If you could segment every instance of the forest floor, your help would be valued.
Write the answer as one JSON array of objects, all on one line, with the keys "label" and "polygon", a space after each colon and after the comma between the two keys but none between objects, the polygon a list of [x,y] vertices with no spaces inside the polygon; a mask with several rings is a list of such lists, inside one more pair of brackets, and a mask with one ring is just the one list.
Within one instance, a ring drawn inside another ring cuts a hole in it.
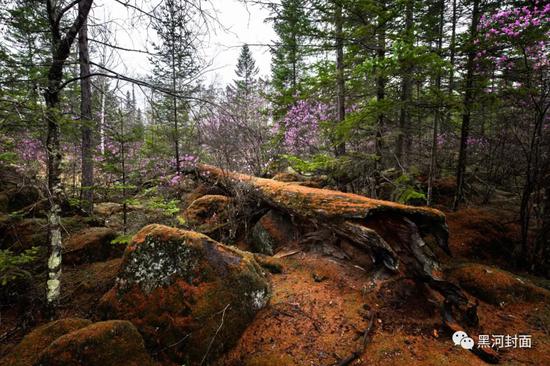
[{"label": "forest floor", "polygon": [[[314,252],[299,252],[283,259],[284,272],[272,276],[274,293],[269,306],[260,313],[246,331],[235,348],[220,361],[221,365],[336,365],[362,346],[364,330],[368,328],[371,314],[375,314],[374,326],[369,336],[364,351],[352,365],[486,365],[476,355],[453,344],[450,333],[442,329],[440,311],[436,299],[425,301],[426,296],[419,294],[426,289],[405,278],[395,279],[380,286],[376,282],[377,273],[366,270],[348,259],[339,259],[330,254]],[[529,349],[504,349],[500,352],[500,365],[550,365],[550,336],[548,332],[550,305],[544,302],[519,302],[497,306],[481,302],[478,308],[480,322],[479,333],[471,336],[477,340],[479,334],[501,335],[530,334],[534,345]],[[448,214],[448,222],[451,229],[451,249],[458,254],[485,250],[477,245],[480,236],[485,236],[484,242],[489,244],[493,240],[504,240],[507,232],[497,234],[496,238],[486,237],[492,231],[491,220],[500,221],[499,217],[484,210],[470,208]],[[469,265],[471,258],[456,256],[454,265],[461,263]],[[491,280],[479,278],[480,282]],[[484,283],[480,287],[493,285]]]},{"label": "forest floor", "polygon": [[[404,277],[389,278],[370,264],[370,258],[345,244],[303,245],[293,241],[277,250],[273,258],[281,265],[281,273],[271,273],[272,296],[268,306],[260,311],[233,348],[216,362],[220,365],[343,365],[343,361],[355,352],[360,351],[351,365],[480,365],[486,364],[473,353],[453,344],[450,332],[442,327],[440,306],[441,300],[423,285]],[[460,284],[468,293],[481,298],[478,308],[479,325],[470,336],[477,341],[478,335],[531,335],[532,348],[501,348],[498,352],[501,365],[550,365],[550,307],[548,293],[550,281],[520,273],[513,274],[504,270],[513,270],[503,248],[516,240],[518,233],[512,214],[500,205],[485,207],[468,207],[455,212],[446,212],[450,233],[450,249],[455,255],[442,260],[446,275]],[[63,288],[59,317],[93,318],[95,307],[102,295],[112,287],[121,261],[120,257],[105,261],[63,266]],[[17,307],[2,309],[0,325],[0,358],[11,350],[31,328],[46,322],[29,306],[23,314]],[[111,222],[120,220],[120,212],[102,212]]]}]

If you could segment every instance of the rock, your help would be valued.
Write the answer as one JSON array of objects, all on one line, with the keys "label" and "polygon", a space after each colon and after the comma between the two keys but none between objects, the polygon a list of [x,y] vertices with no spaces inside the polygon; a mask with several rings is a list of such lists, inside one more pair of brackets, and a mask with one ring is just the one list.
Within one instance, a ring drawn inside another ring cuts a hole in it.
[{"label": "rock", "polygon": [[267,304],[270,292],[268,283],[252,254],[223,245],[200,233],[158,225],[149,225],[136,234],[125,252],[115,285],[100,301],[99,312],[103,318],[129,319],[139,330],[149,348],[162,357],[178,363],[199,362],[207,355],[206,363],[233,345],[257,312]]},{"label": "rock", "polygon": [[69,237],[65,244],[63,252],[63,260],[64,264],[79,265],[79,264],[96,262],[122,256],[124,250],[124,246],[120,244],[111,244],[111,241],[117,237],[116,232],[109,228],[103,227],[92,227],[83,230]]},{"label": "rock", "polygon": [[2,249],[9,248],[14,251],[17,252],[32,248],[34,246],[45,246],[47,242],[47,220],[42,218],[36,218],[22,219],[6,216],[0,221],[0,248]]},{"label": "rock", "polygon": [[465,290],[474,296],[488,303],[495,305],[502,305],[510,303],[548,301],[550,298],[550,291],[536,286],[526,279],[512,273],[497,268],[474,263],[467,263],[451,269],[448,273],[448,277],[456,282]]},{"label": "rock", "polygon": [[61,299],[60,307],[72,309],[72,313],[84,316],[94,312],[98,303],[102,296],[114,286],[116,277],[123,258],[117,258],[104,262],[96,262],[73,267],[69,266],[62,269],[61,282],[65,293],[72,294]]},{"label": "rock", "polygon": [[14,165],[10,165],[0,164],[0,191],[8,190],[17,187],[19,183],[23,181],[24,178]]},{"label": "rock", "polygon": [[20,210],[40,201],[42,195],[40,191],[37,187],[29,185],[23,186],[11,189],[5,192],[9,199],[8,204],[8,208],[9,212],[12,212]]},{"label": "rock", "polygon": [[184,212],[183,217],[186,223],[192,227],[197,231],[206,234],[210,234],[222,228],[227,224],[229,217],[229,208],[232,203],[232,199],[226,196],[218,195],[205,195],[194,200]]},{"label": "rock", "polygon": [[298,230],[290,221],[290,219],[274,210],[270,210],[270,211],[260,218],[260,219],[253,227],[251,233],[251,240],[254,251],[262,254],[273,255],[277,248],[281,247],[296,239],[298,235]]},{"label": "rock", "polygon": [[35,364],[41,352],[55,340],[60,337],[66,334],[90,325],[91,321],[85,319],[75,318],[67,318],[54,321],[41,326],[35,329],[25,336],[21,342],[4,358],[0,360],[0,365],[21,366],[30,366]]},{"label": "rock", "polygon": [[102,203],[98,203],[94,204],[93,211],[94,214],[107,217],[122,211],[122,205],[118,203],[110,202],[100,202]]},{"label": "rock", "polygon": [[112,320],[92,324],[62,336],[58,338],[42,351],[35,365],[46,366],[118,366],[122,365],[129,366],[152,366],[153,362],[145,349],[143,339],[133,324],[127,321],[119,320]]},{"label": "rock", "polygon": [[184,195],[184,204],[188,207],[192,202],[201,197],[207,195],[224,195],[224,192],[220,189],[214,186],[210,185],[203,184],[199,184],[196,188],[189,193]]}]

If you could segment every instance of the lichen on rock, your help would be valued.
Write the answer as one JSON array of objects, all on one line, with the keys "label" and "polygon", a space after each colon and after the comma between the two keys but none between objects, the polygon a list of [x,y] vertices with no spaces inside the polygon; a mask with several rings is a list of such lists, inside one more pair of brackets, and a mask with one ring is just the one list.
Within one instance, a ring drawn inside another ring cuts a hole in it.
[{"label": "lichen on rock", "polygon": [[142,244],[137,246],[135,250],[129,252],[128,257],[116,281],[119,291],[123,291],[134,284],[138,284],[144,292],[149,293],[154,289],[160,286],[169,285],[173,277],[179,277],[184,278],[189,282],[193,280],[192,273],[198,262],[194,257],[193,248],[188,246],[175,243],[171,245],[167,245],[158,241],[158,239],[151,236],[147,236]]},{"label": "lichen on rock", "polygon": [[127,319],[135,325],[143,336],[147,346],[151,351],[159,354],[159,358],[168,362],[194,364],[206,356],[207,360],[213,360],[222,352],[232,346],[260,309],[267,305],[270,295],[270,287],[262,269],[254,259],[254,255],[219,243],[200,233],[158,225],[149,225],[136,234],[125,252],[115,285],[100,301],[99,312],[104,319]]},{"label": "lichen on rock", "polygon": [[263,215],[253,227],[251,231],[250,238],[254,252],[269,255],[273,255],[277,248],[284,246],[294,240],[299,234],[297,229],[292,223],[288,217],[274,210],[271,210],[264,215]]}]

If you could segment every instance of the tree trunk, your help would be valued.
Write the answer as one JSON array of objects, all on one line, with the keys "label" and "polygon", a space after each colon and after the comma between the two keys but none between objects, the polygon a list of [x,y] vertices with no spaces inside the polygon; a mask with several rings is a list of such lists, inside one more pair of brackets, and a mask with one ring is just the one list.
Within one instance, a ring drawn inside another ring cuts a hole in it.
[{"label": "tree trunk", "polygon": [[[399,119],[399,128],[397,140],[396,157],[400,165],[407,166],[405,156],[409,153],[406,151],[410,145],[411,133],[411,129],[410,104],[412,100],[412,80],[411,76],[412,70],[412,61],[405,58],[403,68],[403,73],[401,81],[401,88],[400,103],[401,103]],[[413,47],[414,39],[413,28],[414,4],[414,0],[408,0],[406,4],[405,15],[405,41],[409,47]]]},{"label": "tree trunk", "polygon": [[451,35],[450,46],[449,44],[450,60],[449,58],[450,66],[449,80],[448,91],[449,95],[451,95],[454,89],[454,71],[456,40],[456,36],[457,14],[457,1],[453,0],[452,7]]},{"label": "tree trunk", "polygon": [[45,117],[47,126],[47,136],[46,147],[48,160],[47,166],[50,207],[48,218],[49,226],[50,256],[48,262],[47,305],[51,318],[55,313],[56,306],[59,300],[61,286],[60,282],[62,258],[61,259],[62,242],[60,222],[60,204],[63,192],[60,167],[62,156],[60,142],[60,128],[59,96],[63,73],[63,69],[65,62],[69,55],[71,47],[80,29],[86,20],[93,0],[80,0],[77,17],[64,35],[61,31],[61,21],[63,16],[57,4],[51,0],[46,3],[51,35],[51,64],[48,71],[48,83],[44,94],[46,105]]},{"label": "tree trunk", "polygon": [[126,137],[125,135],[124,120],[124,116],[119,109],[120,124],[121,144],[120,148],[121,160],[122,184],[122,194],[123,216],[123,231],[125,235],[127,232],[127,208],[126,185],[126,148],[125,141]]},{"label": "tree trunk", "polygon": [[[336,73],[337,95],[337,119],[338,125],[345,120],[345,88],[344,65],[343,35],[342,5],[337,1],[335,12],[335,22],[336,44]],[[338,142],[335,147],[335,155],[340,156],[345,154],[346,150],[344,142]]]},{"label": "tree trunk", "polygon": [[544,178],[542,181],[544,189],[544,195],[542,219],[542,224],[535,240],[535,245],[533,257],[534,270],[541,275],[545,276],[546,278],[550,277],[550,151],[549,154],[546,158],[546,173]]},{"label": "tree trunk", "polygon": [[[379,112],[377,120],[375,153],[376,155],[376,166],[375,177],[376,193],[378,196],[378,189],[381,171],[383,169],[382,154],[383,146],[382,131],[384,127],[384,113]],[[385,57],[386,33],[385,24],[386,20],[379,16],[378,24],[377,47],[377,59],[378,63],[382,64]],[[386,80],[380,67],[377,71],[378,74],[376,80],[377,89],[376,90],[376,97],[380,109],[380,105],[385,98],[385,88]],[[381,6],[381,12],[385,12],[385,1],[382,1]]]},{"label": "tree trunk", "polygon": [[[427,205],[431,207],[433,199],[433,186],[436,174],[437,164],[437,140],[438,128],[441,116],[440,105],[438,100],[437,103],[433,119],[432,145],[428,183],[427,196]],[[444,20],[445,2],[442,0],[439,3],[440,9],[438,29],[437,50],[438,55],[441,56],[442,49]],[[437,74],[435,82],[435,86],[438,93],[438,99],[441,88],[441,75]]]},{"label": "tree trunk", "polygon": [[174,136],[175,157],[176,171],[178,175],[181,169],[180,165],[179,134],[177,103],[176,90],[177,80],[176,69],[175,42],[176,44],[175,35],[175,28],[176,26],[172,18],[170,23],[171,31],[171,41],[172,45],[171,52],[171,70],[172,74],[171,76],[172,80],[173,103],[173,110]]},{"label": "tree trunk", "polygon": [[81,206],[84,211],[91,213],[93,210],[93,192],[94,180],[93,151],[92,135],[93,131],[92,98],[89,57],[88,47],[87,20],[81,27],[78,38],[81,85],[81,111],[80,115],[82,139],[81,156],[82,161],[81,174]]},{"label": "tree trunk", "polygon": [[460,146],[457,168],[456,179],[456,190],[453,208],[456,211],[464,200],[464,183],[467,160],[467,149],[470,129],[471,111],[474,100],[474,78],[475,56],[475,48],[473,43],[477,35],[477,28],[479,21],[479,0],[474,0],[473,4],[473,8],[468,45],[467,62],[467,71],[465,81],[465,86],[461,133]]},{"label": "tree trunk", "polygon": [[103,79],[101,82],[101,101],[100,124],[100,146],[101,154],[104,155],[105,153],[105,120],[106,112],[105,108],[106,96],[106,86],[105,88],[106,81]]}]

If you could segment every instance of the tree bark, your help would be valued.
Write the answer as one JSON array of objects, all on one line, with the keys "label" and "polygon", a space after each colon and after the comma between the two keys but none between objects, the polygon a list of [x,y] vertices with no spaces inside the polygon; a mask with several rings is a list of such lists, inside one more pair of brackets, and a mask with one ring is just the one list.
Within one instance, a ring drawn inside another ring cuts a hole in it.
[{"label": "tree bark", "polygon": [[475,93],[474,92],[474,82],[475,52],[475,48],[473,43],[477,35],[477,29],[480,14],[479,7],[479,0],[474,0],[473,7],[468,45],[467,62],[467,71],[465,81],[465,86],[461,133],[460,146],[457,168],[456,179],[456,190],[453,208],[456,211],[464,200],[464,183],[467,160],[467,149],[470,129],[471,111],[473,105]]},{"label": "tree bark", "polygon": [[[335,18],[336,50],[336,73],[337,95],[337,119],[338,125],[345,120],[345,88],[344,65],[343,33],[342,4],[336,1]],[[346,153],[345,142],[337,142],[335,149],[335,155],[340,156]]]},{"label": "tree bark", "polygon": [[46,3],[51,35],[51,64],[48,71],[48,83],[44,95],[46,106],[45,116],[47,127],[47,137],[46,146],[48,161],[47,166],[50,207],[48,218],[49,226],[50,256],[48,261],[47,306],[51,317],[53,317],[60,296],[61,260],[62,240],[60,222],[60,204],[63,192],[60,167],[62,156],[60,144],[60,131],[59,127],[61,118],[59,111],[59,98],[60,88],[63,76],[63,69],[65,62],[69,55],[71,47],[90,10],[93,0],[80,0],[77,16],[64,35],[61,31],[61,22],[63,14],[55,1],[49,0]]},{"label": "tree bark", "polygon": [[93,210],[93,195],[94,177],[93,154],[93,143],[92,136],[93,130],[92,101],[92,97],[90,73],[90,67],[88,45],[87,21],[85,21],[80,30],[78,39],[79,51],[81,98],[81,107],[80,114],[82,141],[81,154],[81,199],[81,206],[84,211],[91,213]]},{"label": "tree bark", "polygon": [[[433,121],[432,143],[428,183],[427,194],[427,205],[431,207],[433,198],[433,186],[436,174],[437,164],[437,137],[439,124],[441,116],[440,104],[437,100]],[[437,49],[437,53],[440,57],[442,50],[443,34],[444,18],[445,4],[444,0],[439,1],[440,11],[438,28]],[[439,97],[439,93],[441,90],[441,76],[439,73],[435,79],[435,87]]]},{"label": "tree bark", "polygon": [[[411,128],[410,105],[412,98],[412,77],[411,79],[412,67],[411,60],[404,59],[403,72],[401,83],[401,88],[400,103],[401,103],[399,119],[399,127],[397,140],[396,155],[399,164],[406,166],[405,156],[408,152],[406,151],[410,145],[411,133]],[[406,4],[405,13],[405,41],[409,47],[413,47],[414,37],[413,32],[414,0],[408,0]]]},{"label": "tree bark", "polygon": [[180,154],[178,120],[176,89],[177,82],[176,69],[175,42],[176,44],[175,35],[175,26],[173,18],[171,18],[170,26],[171,28],[171,41],[172,45],[171,52],[171,65],[172,91],[174,95],[173,98],[173,110],[174,136],[175,157],[176,171],[178,175],[180,172]]},{"label": "tree bark", "polygon": [[449,59],[450,65],[449,79],[448,92],[450,96],[454,89],[454,65],[455,59],[456,37],[457,13],[457,0],[453,0],[452,7],[451,33],[451,36],[449,48],[450,55]]},{"label": "tree bark", "polygon": [[[383,113],[379,112],[377,119],[376,138],[375,144],[376,162],[375,181],[376,188],[375,188],[377,196],[380,177],[380,173],[383,167],[382,156],[383,145],[382,132],[384,125],[384,119],[385,117]],[[377,60],[379,64],[382,64],[385,58],[386,40],[386,27],[385,23],[386,21],[380,14],[378,18],[377,53]],[[376,92],[376,97],[379,104],[379,109],[381,104],[385,98],[385,89],[386,79],[380,66],[378,68],[376,82],[377,87]],[[386,9],[385,1],[383,0],[380,5],[382,6],[380,10],[383,14]]]}]

